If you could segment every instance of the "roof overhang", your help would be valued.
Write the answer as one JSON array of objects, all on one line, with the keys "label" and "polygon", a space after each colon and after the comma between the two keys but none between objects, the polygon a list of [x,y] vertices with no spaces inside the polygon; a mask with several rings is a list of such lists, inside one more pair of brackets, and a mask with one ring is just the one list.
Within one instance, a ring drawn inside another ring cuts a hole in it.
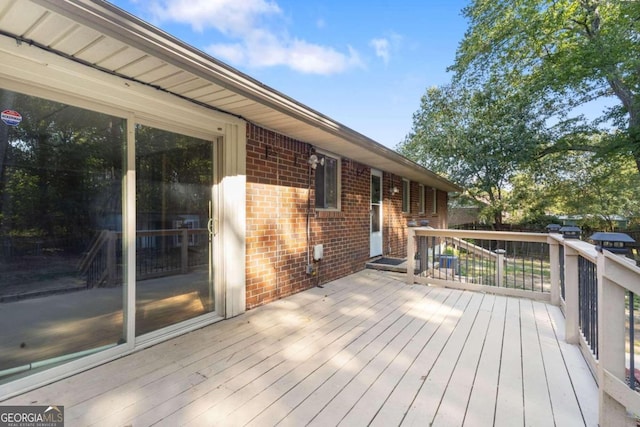
[{"label": "roof overhang", "polygon": [[463,191],[460,187],[386,147],[244,74],[107,2],[99,0],[0,0],[0,30],[4,35],[28,42],[94,68],[165,91],[203,106],[227,113],[322,149],[384,171],[449,192]]}]

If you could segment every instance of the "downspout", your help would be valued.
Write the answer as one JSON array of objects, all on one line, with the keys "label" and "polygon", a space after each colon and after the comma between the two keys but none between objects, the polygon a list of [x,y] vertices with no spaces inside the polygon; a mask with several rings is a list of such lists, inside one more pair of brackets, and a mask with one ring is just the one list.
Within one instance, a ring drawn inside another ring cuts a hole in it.
[{"label": "downspout", "polygon": [[277,202],[276,211],[276,280],[276,298],[280,298],[280,276],[281,254],[281,214],[280,210],[281,202],[280,175],[280,153],[278,150],[276,153],[276,204]]},{"label": "downspout", "polygon": [[[391,232],[391,213],[390,211],[392,202],[392,191],[393,185],[392,178],[392,174],[388,173],[389,179],[389,185],[388,189],[389,193],[389,203],[387,203],[387,213],[386,217],[387,225],[387,233],[385,233],[387,240],[387,255],[391,255],[391,240],[390,236]],[[383,193],[385,193],[384,191],[383,189]],[[383,197],[384,199],[384,194]]]},{"label": "downspout", "polygon": [[307,257],[306,262],[306,266],[311,265],[311,257],[310,253],[311,241],[310,231],[311,199],[311,177],[312,171],[311,164],[308,163],[308,178],[307,201],[306,224],[306,239],[307,237],[306,253]]}]

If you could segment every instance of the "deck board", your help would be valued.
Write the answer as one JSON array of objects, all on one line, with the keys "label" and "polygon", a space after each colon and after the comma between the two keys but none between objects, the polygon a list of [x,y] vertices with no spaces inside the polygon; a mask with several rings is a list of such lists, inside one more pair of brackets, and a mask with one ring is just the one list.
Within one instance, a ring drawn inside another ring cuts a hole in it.
[{"label": "deck board", "polygon": [[550,399],[542,399],[536,397],[549,395],[549,380],[546,372],[541,345],[539,339],[539,334],[546,323],[537,324],[532,301],[520,301],[521,313],[522,361],[524,400],[524,417],[526,425],[545,426],[554,426],[554,419]]},{"label": "deck board", "polygon": [[421,425],[430,424],[437,413],[441,398],[446,389],[459,357],[462,352],[464,344],[468,337],[483,299],[484,295],[479,293],[470,293],[468,302],[462,310],[463,315],[459,316],[448,337],[443,348],[436,357],[427,374],[423,377],[424,381],[414,399],[413,403],[402,422],[402,425]]},{"label": "deck board", "polygon": [[558,308],[530,300],[418,285],[405,285],[403,275],[367,270],[296,295],[187,334],[3,402],[7,404],[64,404],[67,426],[219,425],[223,426],[312,425],[322,426],[465,425],[597,425],[597,387],[578,348],[563,342],[564,321]]},{"label": "deck board", "polygon": [[[386,340],[393,336],[399,325],[393,329],[389,329],[389,325],[381,325],[385,328],[372,328],[366,335],[366,344],[352,349],[347,348],[345,352],[332,359],[321,373],[322,383],[314,389],[303,383],[300,392],[307,397],[298,405],[291,410],[282,421],[282,425],[296,425],[305,424],[312,421],[316,415],[330,403],[335,395],[341,391],[348,383],[351,378],[362,368],[362,364],[369,359],[380,350]],[[399,313],[396,307],[396,312]]]},{"label": "deck board", "polygon": [[[148,425],[162,420],[168,425],[177,422],[183,423],[202,414],[210,408],[235,395],[244,387],[261,377],[263,373],[272,369],[285,362],[285,353],[298,346],[312,345],[320,338],[327,344],[337,339],[347,340],[351,337],[345,334],[354,331],[353,326],[364,316],[370,316],[376,311],[371,309],[388,303],[399,290],[382,286],[370,295],[369,305],[360,304],[354,307],[358,299],[351,296],[334,306],[325,304],[318,307],[313,307],[298,321],[293,320],[288,328],[279,328],[275,331],[269,329],[265,340],[257,346],[244,346],[244,351],[234,353],[234,358],[224,359],[212,365],[208,364],[200,372],[207,378],[202,384],[190,385],[188,379],[181,379],[182,373],[178,372],[168,381],[167,394],[159,395],[156,390],[164,388],[155,384],[148,388],[150,402],[146,401],[131,410],[132,414],[139,414],[132,420],[141,425]],[[352,317],[341,315],[341,310],[351,309]],[[181,386],[179,390],[174,390],[176,378]],[[109,420],[104,420],[107,426]]]},{"label": "deck board", "polygon": [[[549,332],[545,334],[540,334],[540,341],[542,348],[549,381],[549,391],[555,419],[557,425],[568,426],[585,425],[585,423],[592,424],[583,419],[583,410],[576,396],[578,389],[576,389],[570,374],[567,370],[565,358],[560,346],[553,333],[547,310],[543,310],[547,307],[539,307],[540,310],[538,314],[542,323],[548,324]],[[581,363],[586,363],[583,359]],[[585,372],[584,375],[590,375]],[[597,399],[595,405],[597,408]]]},{"label": "deck board", "polygon": [[471,392],[467,405],[463,425],[476,425],[485,426],[493,425],[495,418],[495,411],[500,369],[500,365],[504,331],[507,302],[507,298],[502,296],[496,296],[492,309],[491,316],[486,333],[485,340],[477,367]]},{"label": "deck board", "polygon": [[358,401],[390,362],[414,335],[419,329],[422,323],[411,313],[412,309],[403,312],[401,321],[395,323],[393,329],[389,329],[384,335],[380,335],[375,341],[379,344],[367,346],[367,351],[359,354],[357,359],[353,359],[345,366],[346,370],[355,373],[350,376],[343,373],[332,378],[349,379],[347,384],[340,388],[339,392],[335,394],[322,411],[316,414],[309,425],[337,425],[346,415]]},{"label": "deck board", "polygon": [[433,418],[433,426],[459,426],[463,424],[465,413],[477,371],[478,365],[490,322],[495,299],[494,295],[485,295],[462,351],[453,371],[439,407]]},{"label": "deck board", "polygon": [[549,323],[550,329],[553,334],[550,339],[551,340],[555,335],[557,344],[561,352],[574,389],[581,391],[577,394],[577,398],[580,409],[584,416],[585,423],[590,426],[597,426],[598,418],[598,389],[593,386],[594,380],[591,371],[586,363],[580,350],[577,346],[568,344],[564,340],[565,335],[564,326],[564,318],[561,311],[558,307],[542,304],[535,304],[536,314],[540,313],[545,322]]},{"label": "deck board", "polygon": [[452,293],[452,298],[448,299],[434,318],[435,330],[423,347],[385,403],[372,421],[371,425],[378,426],[400,425],[409,411],[428,374],[450,335],[453,329],[470,298],[469,293]]},{"label": "deck board", "polygon": [[426,301],[420,306],[415,314],[420,324],[420,328],[383,370],[356,403],[345,417],[341,420],[340,425],[349,426],[361,424],[367,424],[372,421],[378,412],[403,377],[411,363],[419,353],[434,331],[434,316],[447,298],[451,295],[450,291],[439,290],[433,298]]},{"label": "deck board", "polygon": [[494,425],[508,427],[518,425],[524,425],[524,411],[522,371],[522,359],[520,325],[520,299],[510,298],[507,303],[503,341],[495,416]]},{"label": "deck board", "polygon": [[[385,306],[380,309],[364,313],[363,322],[357,323],[360,318],[356,316],[353,321],[346,324],[347,330],[340,338],[321,349],[311,349],[316,339],[312,339],[297,348],[284,347],[282,351],[288,360],[298,358],[306,361],[304,366],[308,369],[328,362],[337,358],[341,358],[340,353],[346,353],[344,348],[353,350],[364,344],[369,352],[373,352],[384,340],[385,334],[390,335],[403,328],[408,320],[400,308],[407,302],[411,295],[400,295],[401,297],[397,299],[385,301]],[[236,406],[232,408],[227,405],[225,409],[217,408],[191,421],[195,425],[201,425],[217,421],[224,423],[228,421],[221,417],[229,418],[228,422],[237,426],[243,416],[249,414],[245,408],[239,409],[245,403],[236,399]],[[290,366],[279,372],[270,372],[268,379],[263,381],[268,386],[264,387],[253,382],[251,386],[242,390],[243,394],[255,398],[266,390],[272,395],[276,389],[275,384],[294,370]],[[376,336],[376,331],[384,331]],[[242,420],[246,423],[250,420]]]}]

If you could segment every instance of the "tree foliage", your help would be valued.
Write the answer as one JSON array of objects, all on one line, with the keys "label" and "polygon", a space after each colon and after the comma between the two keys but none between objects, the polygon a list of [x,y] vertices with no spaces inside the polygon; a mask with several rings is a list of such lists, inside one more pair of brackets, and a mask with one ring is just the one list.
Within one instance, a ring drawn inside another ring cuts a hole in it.
[{"label": "tree foliage", "polygon": [[[18,126],[10,126],[0,122],[0,247],[5,239],[37,237],[43,239],[68,239],[78,246],[77,250],[84,249],[81,239],[92,236],[95,230],[104,229],[121,230],[126,121],[120,118],[32,96],[0,90],[0,100],[7,102],[3,106],[21,112],[22,120]],[[151,219],[139,223],[143,228],[165,215],[166,222],[161,227],[172,228],[171,220],[182,214],[207,215],[207,204],[202,202],[211,198],[213,145],[208,141],[137,124],[136,135],[136,201],[138,220],[144,215]]]},{"label": "tree foliage", "polygon": [[640,213],[640,176],[637,172],[634,161],[627,156],[608,156],[604,157],[591,153],[577,152],[550,155],[545,160],[543,166],[520,173],[512,181],[512,188],[509,195],[507,209],[518,222],[531,223],[550,215],[567,215],[581,217],[580,225],[602,230],[613,230],[618,216],[635,219]]},{"label": "tree foliage", "polygon": [[[638,215],[638,182],[640,167],[640,1],[614,0],[473,0],[462,12],[469,19],[469,27],[458,49],[455,62],[450,69],[456,74],[449,85],[427,90],[414,117],[413,130],[399,147],[403,154],[448,177],[465,188],[470,196],[485,203],[493,214],[495,224],[499,222],[504,211],[527,222],[548,212],[590,213]],[[580,114],[580,107],[604,97],[617,101],[616,105],[589,119]]]},{"label": "tree foliage", "polygon": [[[546,105],[547,110],[556,113],[556,133],[542,154],[571,150],[603,153],[612,152],[622,153],[632,156],[640,172],[640,2],[620,0],[475,0],[462,12],[471,22],[458,50],[455,63],[451,68],[467,87],[478,87],[493,79],[508,87],[516,87],[529,94],[533,102]],[[583,122],[570,116],[574,108],[592,100],[608,96],[614,97],[620,102],[591,123],[597,125],[606,122],[615,127],[608,138],[599,140],[603,144],[590,146]]]},{"label": "tree foliage", "polygon": [[502,213],[505,209],[506,193],[514,176],[536,155],[535,148],[545,140],[544,122],[529,102],[518,93],[511,93],[499,86],[487,87],[481,91],[468,91],[463,86],[451,85],[429,88],[422,98],[420,108],[414,115],[413,130],[398,148],[402,153],[429,168],[448,177],[465,188],[470,196],[486,205],[495,223],[502,223]]},{"label": "tree foliage", "polygon": [[555,195],[554,209],[556,213],[565,213],[571,215],[586,215],[585,220],[590,219],[590,225],[597,228],[613,230],[615,224],[614,218],[619,215],[630,218],[637,216],[640,212],[640,177],[637,172],[633,161],[627,157],[615,156],[603,158],[584,153],[563,158],[567,172],[549,186],[549,193]]}]

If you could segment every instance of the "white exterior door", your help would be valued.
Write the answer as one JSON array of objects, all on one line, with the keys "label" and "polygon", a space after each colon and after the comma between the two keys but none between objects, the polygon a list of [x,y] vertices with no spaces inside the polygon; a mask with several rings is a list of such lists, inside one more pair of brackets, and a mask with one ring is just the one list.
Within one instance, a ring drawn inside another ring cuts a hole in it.
[{"label": "white exterior door", "polygon": [[382,228],[383,220],[382,197],[382,172],[372,169],[371,176],[371,192],[370,215],[370,256],[372,257],[382,255],[383,251],[383,241]]}]

